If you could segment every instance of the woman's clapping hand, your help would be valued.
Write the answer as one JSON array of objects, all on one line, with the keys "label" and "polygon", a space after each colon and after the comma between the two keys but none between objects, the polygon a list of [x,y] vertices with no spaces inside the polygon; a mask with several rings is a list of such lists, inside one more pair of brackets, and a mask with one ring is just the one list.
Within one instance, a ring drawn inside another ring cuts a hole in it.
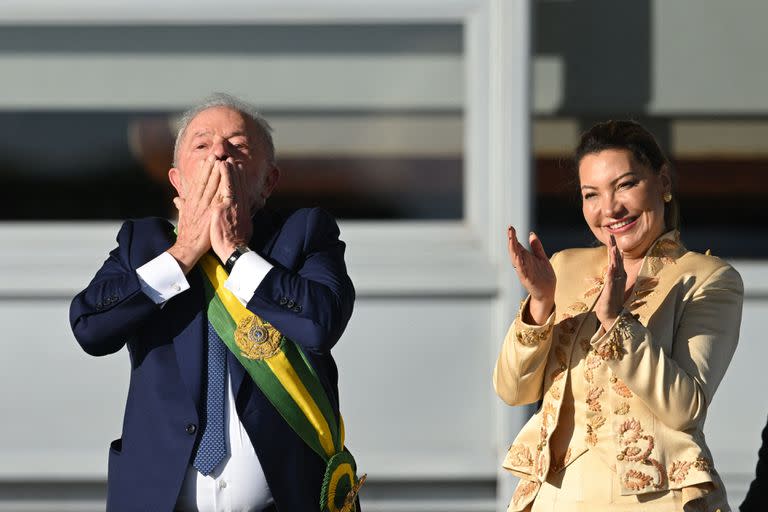
[{"label": "woman's clapping hand", "polygon": [[515,229],[509,225],[508,232],[508,249],[510,260],[522,285],[526,288],[531,297],[529,310],[531,318],[523,320],[539,325],[543,324],[550,314],[554,305],[554,297],[556,285],[556,278],[554,270],[537,235],[531,231],[529,237],[530,251],[522,246],[517,239]]}]

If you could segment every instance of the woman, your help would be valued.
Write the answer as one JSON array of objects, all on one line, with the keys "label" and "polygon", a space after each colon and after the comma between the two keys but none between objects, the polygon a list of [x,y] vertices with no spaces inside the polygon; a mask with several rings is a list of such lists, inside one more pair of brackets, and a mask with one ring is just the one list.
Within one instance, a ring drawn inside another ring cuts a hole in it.
[{"label": "woman", "polygon": [[496,393],[511,406],[542,401],[541,406],[514,441],[503,465],[521,479],[508,510],[513,511],[636,511],[729,510],[723,485],[715,470],[702,432],[707,408],[737,346],[744,288],[738,273],[721,259],[685,250],[679,238],[670,167],[652,135],[634,121],[611,121],[597,125],[583,135],[575,154],[584,218],[601,247],[560,251],[548,261],[540,239],[531,232],[529,252],[518,241],[512,226],[507,234],[510,259],[528,295],[506,337],[493,376]]}]

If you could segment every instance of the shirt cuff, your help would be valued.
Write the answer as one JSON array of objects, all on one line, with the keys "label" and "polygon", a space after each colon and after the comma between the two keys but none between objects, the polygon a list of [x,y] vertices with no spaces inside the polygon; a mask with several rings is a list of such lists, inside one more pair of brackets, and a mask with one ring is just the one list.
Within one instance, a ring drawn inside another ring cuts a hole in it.
[{"label": "shirt cuff", "polygon": [[161,254],[135,270],[140,282],[142,292],[146,295],[156,304],[162,304],[182,292],[190,288],[190,286],[180,266],[173,256],[166,252]]},{"label": "shirt cuff", "polygon": [[256,290],[273,266],[256,252],[250,251],[240,256],[237,260],[228,278],[224,283],[224,287],[230,291],[245,305],[249,302]]}]

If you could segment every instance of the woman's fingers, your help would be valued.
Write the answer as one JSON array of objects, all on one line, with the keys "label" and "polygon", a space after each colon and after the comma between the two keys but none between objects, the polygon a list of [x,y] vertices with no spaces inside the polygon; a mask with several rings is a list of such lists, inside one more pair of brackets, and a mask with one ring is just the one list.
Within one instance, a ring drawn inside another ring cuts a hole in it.
[{"label": "woman's fingers", "polygon": [[513,265],[513,266],[517,267],[517,262],[516,262],[519,257],[518,250],[518,245],[516,237],[516,232],[514,228],[510,225],[507,232],[508,238],[508,252]]},{"label": "woman's fingers", "polygon": [[621,251],[618,247],[616,241],[614,237],[612,237],[613,241],[614,249],[614,259],[617,269],[619,269],[623,275],[625,275],[623,263],[623,258],[621,255]]},{"label": "woman's fingers", "polygon": [[534,255],[540,259],[548,260],[548,258],[542,244],[540,239],[535,232],[531,231],[529,235],[529,243],[532,251]]}]

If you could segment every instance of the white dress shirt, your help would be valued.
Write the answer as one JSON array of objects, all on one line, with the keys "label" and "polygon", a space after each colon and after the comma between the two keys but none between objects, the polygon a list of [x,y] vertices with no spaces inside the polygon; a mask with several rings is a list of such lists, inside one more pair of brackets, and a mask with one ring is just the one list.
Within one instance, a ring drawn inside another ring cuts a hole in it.
[{"label": "white dress shirt", "polygon": [[[228,455],[210,475],[204,476],[190,464],[187,471],[176,507],[180,511],[219,512],[258,512],[272,504],[273,500],[260,462],[248,435],[237,414],[229,371],[227,371],[228,390],[225,405],[225,427]],[[164,252],[136,270],[143,292],[157,304],[163,305],[167,301],[190,287],[178,263],[170,254]],[[224,285],[244,304],[249,301],[258,286],[273,266],[253,251],[241,255]]]}]

